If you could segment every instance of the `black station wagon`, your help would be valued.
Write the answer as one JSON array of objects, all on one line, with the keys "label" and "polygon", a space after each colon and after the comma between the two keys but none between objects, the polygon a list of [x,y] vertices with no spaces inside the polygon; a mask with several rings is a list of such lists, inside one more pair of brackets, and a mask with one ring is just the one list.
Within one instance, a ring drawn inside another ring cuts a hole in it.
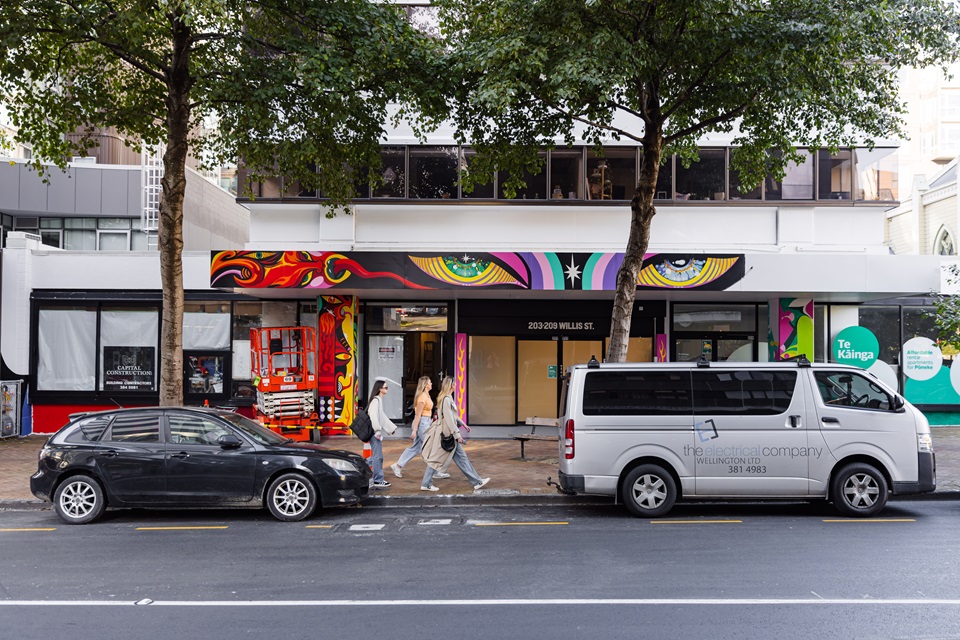
[{"label": "black station wagon", "polygon": [[30,481],[32,494],[52,503],[61,519],[70,524],[92,523],[108,508],[141,507],[174,508],[242,506],[264,506],[280,521],[299,521],[311,515],[317,507],[358,503],[368,495],[371,470],[362,457],[349,451],[325,449],[315,444],[293,442],[234,412],[190,407],[157,407],[103,411],[72,416],[71,421],[50,438],[39,453],[39,468]]}]

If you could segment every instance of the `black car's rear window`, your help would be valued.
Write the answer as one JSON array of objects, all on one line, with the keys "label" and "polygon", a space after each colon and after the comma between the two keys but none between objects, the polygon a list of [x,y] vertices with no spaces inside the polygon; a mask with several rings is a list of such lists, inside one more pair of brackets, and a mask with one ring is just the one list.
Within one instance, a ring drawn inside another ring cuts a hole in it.
[{"label": "black car's rear window", "polygon": [[160,442],[159,414],[153,412],[137,413],[121,414],[114,419],[107,439],[112,442]]},{"label": "black car's rear window", "polygon": [[81,444],[99,441],[110,421],[110,416],[104,415],[97,415],[81,419],[70,429],[68,430],[63,439],[64,442],[74,444]]}]

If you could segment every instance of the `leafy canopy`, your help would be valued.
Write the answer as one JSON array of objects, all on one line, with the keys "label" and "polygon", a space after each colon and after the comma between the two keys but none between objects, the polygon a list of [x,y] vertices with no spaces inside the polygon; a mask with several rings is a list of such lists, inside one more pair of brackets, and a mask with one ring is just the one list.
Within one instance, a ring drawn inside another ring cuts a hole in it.
[{"label": "leafy canopy", "polygon": [[400,115],[414,116],[429,124],[445,107],[435,42],[412,28],[399,7],[362,0],[5,0],[0,25],[0,104],[8,109],[19,139],[32,145],[38,168],[42,158],[62,164],[94,145],[90,137],[64,138],[67,132],[112,126],[134,146],[167,142],[177,107],[169,86],[181,73],[187,89],[191,154],[217,164],[242,159],[255,177],[285,175],[300,181],[304,189],[320,188],[338,204],[353,196],[353,180],[342,167],[379,165],[379,139],[383,137],[392,104],[404,105]]},{"label": "leafy canopy", "polygon": [[[463,137],[515,171],[534,164],[532,151],[541,145],[572,141],[577,134],[593,144],[627,139],[643,143],[647,153],[655,141],[664,154],[679,153],[685,164],[696,158],[697,138],[713,132],[734,133],[735,164],[746,187],[759,183],[769,169],[781,178],[784,163],[803,160],[794,153],[796,145],[830,149],[900,135],[903,106],[897,95],[897,69],[949,63],[957,57],[958,13],[953,3],[945,0],[572,0],[438,0],[446,36],[452,44],[451,67],[466,80],[459,87],[455,120]],[[494,165],[478,163],[471,171],[490,170]]]}]

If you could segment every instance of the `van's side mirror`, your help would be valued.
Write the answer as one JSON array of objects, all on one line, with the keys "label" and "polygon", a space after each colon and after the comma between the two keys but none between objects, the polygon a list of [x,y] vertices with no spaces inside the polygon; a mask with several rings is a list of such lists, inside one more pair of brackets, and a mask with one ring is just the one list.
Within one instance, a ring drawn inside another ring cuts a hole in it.
[{"label": "van's side mirror", "polygon": [[218,437],[218,444],[224,449],[230,449],[239,448],[242,444],[240,438],[233,434],[224,434]]},{"label": "van's side mirror", "polygon": [[893,409],[898,411],[904,408],[905,404],[904,400],[899,395],[895,395],[893,399]]}]

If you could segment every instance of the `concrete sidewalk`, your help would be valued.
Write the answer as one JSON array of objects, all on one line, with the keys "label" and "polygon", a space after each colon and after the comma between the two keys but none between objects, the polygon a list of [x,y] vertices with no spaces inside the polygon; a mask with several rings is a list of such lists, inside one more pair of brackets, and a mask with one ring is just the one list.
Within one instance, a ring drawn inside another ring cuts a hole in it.
[{"label": "concrete sidewalk", "polygon": [[[572,500],[547,484],[547,478],[557,479],[558,446],[555,442],[530,441],[525,444],[525,460],[520,460],[520,443],[511,439],[470,439],[465,446],[468,456],[481,477],[491,477],[491,483],[477,493],[455,465],[450,466],[451,478],[434,482],[441,490],[435,494],[419,490],[426,464],[417,456],[403,469],[403,478],[396,478],[389,467],[411,441],[395,437],[384,441],[385,475],[392,486],[385,490],[372,490],[368,504],[390,504],[395,498],[398,503],[417,500],[454,502],[490,501],[494,499],[501,504],[514,502],[523,503]],[[36,507],[44,504],[29,492],[29,476],[37,470],[37,455],[47,436],[0,439],[0,508]],[[937,490],[933,497],[960,499],[960,427],[934,427],[932,431],[937,464]],[[355,438],[342,436],[325,439],[324,446],[360,452],[363,445]]]}]

